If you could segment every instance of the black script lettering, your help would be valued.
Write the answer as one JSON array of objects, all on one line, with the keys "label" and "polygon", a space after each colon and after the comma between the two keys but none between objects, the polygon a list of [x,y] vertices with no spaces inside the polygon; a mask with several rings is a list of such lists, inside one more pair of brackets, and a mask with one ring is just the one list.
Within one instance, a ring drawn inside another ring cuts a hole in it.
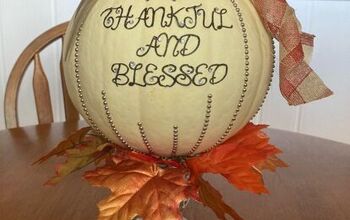
[{"label": "black script lettering", "polygon": [[227,25],[224,18],[228,16],[228,10],[226,9],[215,8],[210,10],[203,9],[201,4],[185,7],[175,8],[173,5],[167,8],[163,7],[159,7],[155,8],[151,7],[145,7],[136,15],[132,4],[127,9],[122,6],[106,8],[100,15],[103,19],[102,23],[104,27],[111,30],[115,30],[122,26],[127,30],[133,29],[140,25],[142,25],[147,28],[158,27],[167,28],[175,25],[181,28],[192,29],[200,25],[205,28],[209,29],[218,30],[226,28],[232,29],[234,25]]},{"label": "black script lettering", "polygon": [[141,87],[154,86],[166,87],[169,88],[175,86],[203,86],[208,84],[215,85],[220,83],[227,77],[228,71],[228,66],[225,64],[215,64],[209,65],[204,63],[197,66],[187,64],[183,64],[178,67],[174,64],[167,64],[160,68],[155,64],[152,63],[145,65],[141,63],[135,63],[131,62],[129,65],[118,63],[112,65],[112,71],[115,76],[113,80],[116,86],[137,86]]},{"label": "black script lettering", "polygon": [[117,64],[113,64],[111,68],[112,72],[115,73],[116,76],[115,77],[112,81],[117,85],[115,86],[122,86],[128,84],[129,80],[128,76],[127,75],[129,71],[129,69],[128,65],[121,63],[115,63]]},{"label": "black script lettering", "polygon": [[187,56],[191,55],[197,51],[200,46],[200,36],[193,34],[188,34],[178,37],[174,35],[169,36],[166,32],[161,34],[153,37],[150,43],[145,45],[145,46],[140,48],[136,51],[136,55],[140,57],[146,56],[152,49],[156,55],[160,57],[164,57],[168,55],[168,51],[171,50],[170,48],[172,47],[172,56],[176,57],[180,55],[183,56]]},{"label": "black script lettering", "polygon": [[227,64],[214,64],[210,66],[209,67],[209,72],[213,73],[212,74],[212,76],[210,80],[210,83],[213,85],[219,84],[221,82],[225,79],[228,73],[228,68]]}]

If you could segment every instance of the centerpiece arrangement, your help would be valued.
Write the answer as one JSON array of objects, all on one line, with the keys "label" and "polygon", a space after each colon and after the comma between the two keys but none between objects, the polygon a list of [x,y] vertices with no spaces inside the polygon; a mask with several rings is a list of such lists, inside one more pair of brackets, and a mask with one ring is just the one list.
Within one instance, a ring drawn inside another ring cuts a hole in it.
[{"label": "centerpiece arrangement", "polygon": [[217,1],[201,0],[146,0],[142,1],[84,0],[80,5],[70,24],[65,37],[63,54],[66,84],[71,99],[90,127],[81,129],[60,144],[46,156],[40,159],[40,163],[55,155],[67,157],[66,163],[58,167],[57,174],[47,184],[56,184],[65,176],[92,163],[99,165],[98,169],[86,173],[85,177],[92,185],[111,188],[111,196],[99,203],[100,219],[182,219],[181,210],[191,198],[213,209],[219,219],[225,219],[225,213],[236,219],[242,219],[233,209],[224,203],[220,193],[201,177],[205,173],[220,174],[239,189],[259,193],[267,193],[262,178],[262,169],[274,170],[279,167],[286,167],[285,163],[275,156],[281,151],[269,143],[269,138],[261,131],[265,126],[248,123],[260,108],[268,92],[275,65],[275,49],[273,37],[280,41],[280,82],[282,94],[291,105],[302,104],[328,96],[332,93],[307,64],[303,49],[312,46],[314,36],[302,33],[294,12],[284,0],[221,0]]}]

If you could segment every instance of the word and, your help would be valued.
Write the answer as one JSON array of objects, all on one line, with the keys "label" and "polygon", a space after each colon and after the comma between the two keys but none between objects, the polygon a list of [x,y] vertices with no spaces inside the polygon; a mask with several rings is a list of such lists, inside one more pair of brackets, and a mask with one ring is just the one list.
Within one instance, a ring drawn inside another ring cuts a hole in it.
[{"label": "word and", "polygon": [[182,56],[187,56],[191,55],[196,52],[200,45],[200,36],[193,34],[188,34],[178,37],[174,35],[170,35],[170,37],[167,33],[163,33],[158,36],[154,36],[149,44],[147,44],[143,47],[139,48],[136,52],[136,56],[142,57],[146,55],[152,50],[158,57],[164,57],[168,55],[169,51],[173,57]]}]

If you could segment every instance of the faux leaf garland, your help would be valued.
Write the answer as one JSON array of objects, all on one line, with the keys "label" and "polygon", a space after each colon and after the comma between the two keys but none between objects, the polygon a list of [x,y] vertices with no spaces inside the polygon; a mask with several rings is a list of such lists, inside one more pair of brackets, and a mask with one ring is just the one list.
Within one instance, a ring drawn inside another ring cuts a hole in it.
[{"label": "faux leaf garland", "polygon": [[166,160],[150,155],[133,152],[108,142],[100,137],[93,134],[90,128],[84,128],[78,131],[62,142],[54,149],[36,162],[41,164],[53,156],[62,156],[66,158],[66,162],[58,166],[55,177],[49,180],[46,184],[53,185],[61,181],[63,177],[92,163],[98,164],[103,163],[105,164],[95,170],[86,172],[84,178],[94,186],[109,188],[112,194],[98,204],[100,212],[99,219],[104,220],[125,220],[141,218],[145,220],[182,219],[181,209],[190,198],[212,209],[219,219],[226,219],[225,214],[237,220],[242,219],[235,210],[226,204],[220,194],[210,183],[203,179],[202,175],[206,173],[220,174],[226,178],[228,182],[239,189],[259,194],[268,192],[263,181],[262,170],[276,171],[278,167],[287,167],[285,163],[276,157],[281,151],[269,143],[269,139],[261,130],[267,126],[261,125],[255,125],[250,123],[234,136],[218,147],[197,157],[189,158],[175,158]]}]

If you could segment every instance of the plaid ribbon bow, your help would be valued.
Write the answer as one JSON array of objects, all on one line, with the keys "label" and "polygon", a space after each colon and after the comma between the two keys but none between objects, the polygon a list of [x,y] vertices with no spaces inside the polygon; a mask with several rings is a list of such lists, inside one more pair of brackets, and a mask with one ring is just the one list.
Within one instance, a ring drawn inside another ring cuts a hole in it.
[{"label": "plaid ribbon bow", "polygon": [[294,9],[289,6],[286,0],[252,0],[252,2],[259,14],[263,22],[265,27],[280,43],[280,89],[282,94],[290,105],[298,105],[321,99],[329,96],[334,93],[329,89],[308,64],[305,52],[309,49],[313,47],[314,36],[312,35],[301,32],[301,27],[298,20],[295,15]]}]

